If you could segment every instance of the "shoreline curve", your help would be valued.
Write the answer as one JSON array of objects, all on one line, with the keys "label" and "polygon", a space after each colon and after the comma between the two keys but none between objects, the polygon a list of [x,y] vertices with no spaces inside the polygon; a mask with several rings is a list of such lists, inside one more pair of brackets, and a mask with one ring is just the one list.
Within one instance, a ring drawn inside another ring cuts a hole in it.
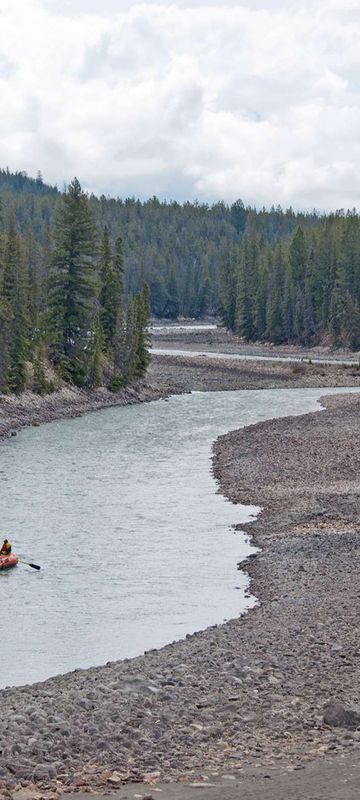
[{"label": "shoreline curve", "polygon": [[356,517],[359,497],[360,398],[355,395],[326,396],[324,411],[263,422],[220,437],[214,447],[214,472],[222,490],[233,502],[255,500],[266,509],[250,526],[262,551],[247,567],[260,603],[246,615],[198,633],[140,657],[51,678],[43,683],[1,692],[2,716],[0,723],[3,757],[0,766],[0,791],[10,793],[20,786],[35,785],[38,792],[60,793],[64,791],[109,788],[152,775],[154,780],[194,780],[209,769],[239,774],[245,768],[261,765],[270,770],[280,765],[300,767],[309,762],[350,752],[359,746],[360,732],[328,727],[323,720],[323,704],[333,698],[352,704],[359,689],[359,653],[356,632],[360,609],[360,595],[355,584],[360,566],[359,524]]}]

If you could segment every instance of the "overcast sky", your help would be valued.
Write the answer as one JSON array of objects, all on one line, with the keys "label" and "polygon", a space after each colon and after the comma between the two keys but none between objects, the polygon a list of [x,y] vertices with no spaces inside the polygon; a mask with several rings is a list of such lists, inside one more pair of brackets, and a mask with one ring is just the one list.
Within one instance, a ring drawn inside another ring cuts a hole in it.
[{"label": "overcast sky", "polygon": [[0,164],[13,170],[42,171],[45,180],[61,186],[76,174],[87,189],[113,195],[151,196],[206,201],[243,199],[245,203],[323,209],[360,206],[360,0],[245,0],[244,4],[230,0],[166,0],[138,2],[121,0],[0,0]]}]

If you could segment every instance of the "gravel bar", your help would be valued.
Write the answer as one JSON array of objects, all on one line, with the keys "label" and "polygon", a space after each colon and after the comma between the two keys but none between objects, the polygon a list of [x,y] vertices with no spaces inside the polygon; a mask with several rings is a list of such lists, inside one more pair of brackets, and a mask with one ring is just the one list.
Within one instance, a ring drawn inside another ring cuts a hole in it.
[{"label": "gravel bar", "polygon": [[[259,599],[258,606],[245,616],[188,636],[182,641],[137,658],[52,678],[42,683],[0,692],[0,795],[25,800],[29,797],[55,798],[67,791],[112,791],[129,781],[154,785],[163,780],[199,786],[212,771],[238,779],[248,770],[293,770],[359,753],[360,732],[355,711],[360,689],[360,647],[358,625],[360,610],[360,546],[358,513],[360,488],[360,397],[353,395],[325,398],[326,410],[303,416],[265,422],[219,438],[214,448],[214,470],[220,488],[232,501],[263,505],[265,511],[248,528],[262,552],[248,563],[253,592]],[[324,709],[333,702],[355,710],[340,723],[324,716]]]}]

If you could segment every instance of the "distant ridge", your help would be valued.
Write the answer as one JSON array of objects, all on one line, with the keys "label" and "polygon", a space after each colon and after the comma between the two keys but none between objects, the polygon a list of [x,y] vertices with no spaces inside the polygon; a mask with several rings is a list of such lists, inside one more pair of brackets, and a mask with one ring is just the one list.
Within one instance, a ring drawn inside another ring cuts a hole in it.
[{"label": "distant ridge", "polygon": [[25,171],[10,172],[8,168],[0,168],[0,192],[10,191],[21,194],[22,193],[30,193],[34,195],[56,195],[60,193],[56,186],[51,186],[44,183],[40,171],[36,178],[29,177]]}]

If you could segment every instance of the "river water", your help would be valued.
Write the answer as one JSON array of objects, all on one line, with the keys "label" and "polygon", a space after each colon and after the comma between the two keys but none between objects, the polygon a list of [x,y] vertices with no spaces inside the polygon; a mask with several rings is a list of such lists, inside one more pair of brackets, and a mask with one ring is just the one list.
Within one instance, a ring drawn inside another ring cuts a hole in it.
[{"label": "river water", "polygon": [[255,599],[246,597],[247,577],[237,570],[237,563],[252,551],[246,536],[233,530],[232,525],[246,521],[258,510],[254,507],[234,506],[220,495],[211,473],[211,447],[218,434],[272,417],[308,412],[317,408],[321,389],[195,393],[149,404],[109,409],[79,418],[23,430],[17,437],[0,444],[0,501],[2,533],[12,539],[15,553],[42,566],[41,573],[22,565],[0,576],[1,639],[0,650],[0,687],[29,683],[80,667],[86,667],[136,655],[242,613]]}]

